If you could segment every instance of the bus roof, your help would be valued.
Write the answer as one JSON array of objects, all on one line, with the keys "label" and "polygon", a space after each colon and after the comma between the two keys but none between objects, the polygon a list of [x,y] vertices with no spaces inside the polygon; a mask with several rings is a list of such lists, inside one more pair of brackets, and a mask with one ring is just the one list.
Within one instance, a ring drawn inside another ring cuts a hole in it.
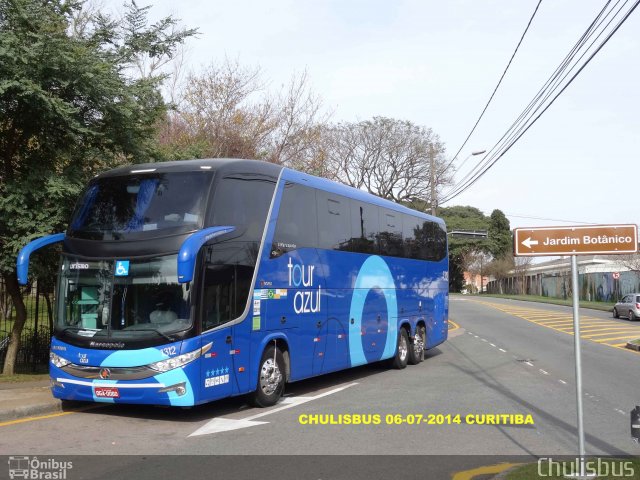
[{"label": "bus roof", "polygon": [[341,183],[304,173],[269,162],[257,160],[222,158],[210,159],[188,160],[129,165],[110,170],[96,176],[100,178],[156,171],[161,172],[170,172],[212,170],[225,174],[238,172],[251,173],[279,176],[281,172],[284,180],[295,182],[332,193],[355,199],[434,221],[441,224],[445,224],[442,219],[427,214],[404,206],[369,193]]},{"label": "bus roof", "polygon": [[421,217],[444,225],[444,220],[416,210],[411,209],[402,205],[347,185],[324,178],[318,177],[287,168],[285,168],[282,175],[283,180],[288,180],[307,185],[311,187],[315,188],[339,195],[395,210],[399,212]]},{"label": "bus roof", "polygon": [[130,174],[151,172],[155,171],[160,172],[179,172],[188,171],[211,170],[218,172],[231,173],[240,171],[279,176],[282,166],[263,161],[255,160],[221,158],[210,159],[186,160],[129,165],[113,169],[97,175],[97,178],[126,175]]}]

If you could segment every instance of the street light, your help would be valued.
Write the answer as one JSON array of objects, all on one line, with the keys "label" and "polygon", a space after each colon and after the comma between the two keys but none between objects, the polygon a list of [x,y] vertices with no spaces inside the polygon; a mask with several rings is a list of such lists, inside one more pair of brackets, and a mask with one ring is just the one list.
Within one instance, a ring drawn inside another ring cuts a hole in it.
[{"label": "street light", "polygon": [[487,150],[481,150],[479,151],[475,151],[473,152],[465,158],[458,168],[459,170],[465,164],[467,160],[473,156],[481,155],[487,152],[485,151]]},{"label": "street light", "polygon": [[[431,179],[431,213],[434,217],[436,215],[437,203],[436,180],[435,161],[435,152],[432,145],[430,145],[429,152],[430,163]],[[461,168],[467,160],[473,156],[484,154],[487,150],[480,150],[478,151],[474,151],[465,158],[459,168]],[[453,163],[453,159],[447,166],[447,168]]]}]

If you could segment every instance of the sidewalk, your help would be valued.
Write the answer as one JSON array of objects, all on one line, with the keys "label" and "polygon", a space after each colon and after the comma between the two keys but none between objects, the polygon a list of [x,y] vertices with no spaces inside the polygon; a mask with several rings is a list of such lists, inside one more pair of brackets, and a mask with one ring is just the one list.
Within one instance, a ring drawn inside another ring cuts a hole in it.
[{"label": "sidewalk", "polygon": [[12,382],[0,383],[0,422],[8,421],[31,416],[49,414],[63,411],[62,402],[52,396],[48,379],[43,380],[11,383]]}]

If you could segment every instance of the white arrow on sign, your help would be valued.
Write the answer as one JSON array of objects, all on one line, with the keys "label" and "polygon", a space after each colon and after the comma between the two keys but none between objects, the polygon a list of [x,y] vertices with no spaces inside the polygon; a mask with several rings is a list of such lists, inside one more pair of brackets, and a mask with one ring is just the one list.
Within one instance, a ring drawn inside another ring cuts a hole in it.
[{"label": "white arrow on sign", "polygon": [[524,244],[527,248],[531,248],[532,245],[538,245],[539,242],[537,240],[533,240],[529,237],[520,243]]}]

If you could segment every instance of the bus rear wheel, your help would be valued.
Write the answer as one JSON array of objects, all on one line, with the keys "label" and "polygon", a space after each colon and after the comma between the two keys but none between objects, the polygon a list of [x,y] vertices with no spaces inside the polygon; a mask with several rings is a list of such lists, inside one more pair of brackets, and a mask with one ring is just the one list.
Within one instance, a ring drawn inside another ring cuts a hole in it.
[{"label": "bus rear wheel", "polygon": [[409,348],[409,352],[408,363],[414,365],[418,364],[424,360],[424,353],[426,341],[426,330],[424,326],[420,325],[416,329],[415,335],[410,343]]},{"label": "bus rear wheel", "polygon": [[250,400],[252,404],[258,407],[268,407],[276,404],[282,395],[284,390],[285,378],[285,373],[283,356],[279,349],[273,345],[269,345],[264,351],[260,362],[256,389],[251,396]]},{"label": "bus rear wheel", "polygon": [[408,365],[409,351],[410,349],[408,335],[406,329],[400,327],[398,334],[398,338],[395,356],[391,360],[390,364],[393,368],[398,369],[403,369]]}]

